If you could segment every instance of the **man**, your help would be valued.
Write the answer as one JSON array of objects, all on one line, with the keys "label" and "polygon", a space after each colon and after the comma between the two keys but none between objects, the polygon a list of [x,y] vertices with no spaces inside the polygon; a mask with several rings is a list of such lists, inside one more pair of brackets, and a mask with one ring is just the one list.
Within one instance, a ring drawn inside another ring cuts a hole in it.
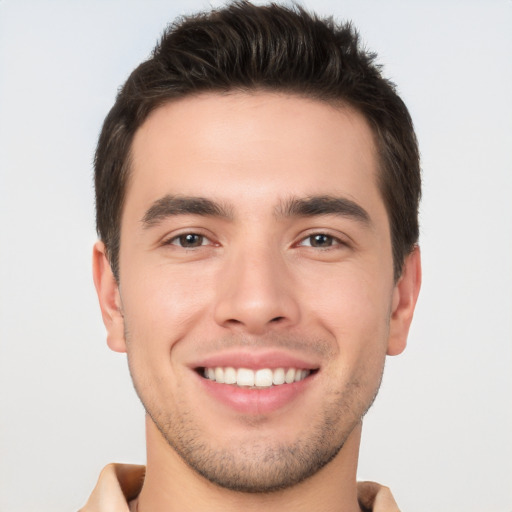
[{"label": "man", "polygon": [[409,113],[390,83],[382,78],[372,56],[361,49],[350,25],[339,26],[296,9],[273,6],[256,7],[243,1],[211,13],[187,18],[170,27],[148,61],[140,65],[127,80],[103,126],[95,159],[97,226],[101,241],[94,248],[94,279],[111,350],[126,352],[134,386],[146,410],[147,466],[107,466],[84,511],[161,511],[302,510],[315,511],[398,510],[388,490],[372,483],[355,484],[362,419],[379,389],[386,354],[395,355],[403,351],[420,286],[417,210],[421,191],[417,145]]}]

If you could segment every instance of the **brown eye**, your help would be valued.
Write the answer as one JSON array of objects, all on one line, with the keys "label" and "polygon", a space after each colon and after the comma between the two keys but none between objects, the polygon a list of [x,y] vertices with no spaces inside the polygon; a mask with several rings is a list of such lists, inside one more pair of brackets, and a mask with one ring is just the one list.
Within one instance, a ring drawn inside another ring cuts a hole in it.
[{"label": "brown eye", "polygon": [[207,240],[205,236],[194,233],[188,233],[186,234],[180,235],[172,239],[170,243],[173,245],[177,245],[186,248],[194,248],[199,247],[206,244]]},{"label": "brown eye", "polygon": [[307,237],[301,241],[299,245],[308,247],[319,248],[329,248],[333,246],[342,245],[342,242],[336,238],[330,235],[323,233],[317,233]]},{"label": "brown eye", "polygon": [[333,237],[325,234],[316,234],[309,237],[310,241],[310,245],[313,247],[318,247],[323,248],[332,246],[334,241]]}]

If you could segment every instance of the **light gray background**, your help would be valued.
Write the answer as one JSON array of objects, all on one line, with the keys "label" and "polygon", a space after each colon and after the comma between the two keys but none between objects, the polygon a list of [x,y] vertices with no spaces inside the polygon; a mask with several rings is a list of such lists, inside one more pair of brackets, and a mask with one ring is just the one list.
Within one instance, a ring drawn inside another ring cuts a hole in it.
[{"label": "light gray background", "polygon": [[[389,360],[380,396],[365,422],[359,477],[389,484],[404,511],[512,512],[512,94],[512,2],[508,0],[476,1],[309,0],[306,7],[354,20],[368,46],[378,51],[386,72],[396,83],[415,120],[423,158],[424,198],[421,212],[424,283],[406,353]],[[113,102],[116,90],[136,64],[148,55],[163,27],[177,14],[207,7],[208,1],[0,1],[0,512],[63,511],[76,509],[84,503],[102,466],[111,461],[144,462],[143,412],[131,387],[124,355],[109,353],[91,279],[90,256],[95,236],[93,220],[92,155],[101,122]]]}]

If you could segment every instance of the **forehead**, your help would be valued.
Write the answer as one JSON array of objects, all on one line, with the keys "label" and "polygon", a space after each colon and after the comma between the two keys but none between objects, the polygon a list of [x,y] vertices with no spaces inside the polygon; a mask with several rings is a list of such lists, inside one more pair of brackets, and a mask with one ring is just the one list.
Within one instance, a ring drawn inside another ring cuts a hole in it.
[{"label": "forehead", "polygon": [[327,103],[292,95],[259,92],[255,93],[207,93],[174,101],[156,109],[136,132],[131,150],[132,172],[126,195],[126,203],[135,203],[141,209],[165,194],[177,194],[210,197],[248,207],[258,198],[261,207],[272,202],[281,201],[288,196],[339,194],[359,202],[382,203],[376,186],[377,160],[372,132],[363,116],[346,106],[335,107]]}]

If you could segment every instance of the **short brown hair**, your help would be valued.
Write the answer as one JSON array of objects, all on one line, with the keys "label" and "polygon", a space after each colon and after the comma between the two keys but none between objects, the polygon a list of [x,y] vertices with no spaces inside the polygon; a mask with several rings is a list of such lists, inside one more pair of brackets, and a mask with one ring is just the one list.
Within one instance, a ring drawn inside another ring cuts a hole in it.
[{"label": "short brown hair", "polygon": [[358,35],[350,23],[336,24],[332,18],[321,19],[299,7],[288,8],[274,4],[258,7],[241,0],[221,9],[182,18],[168,27],[149,59],[134,70],[118,94],[116,101],[104,122],[95,157],[95,174],[97,231],[104,243],[114,275],[119,278],[120,223],[127,181],[130,173],[130,148],[135,132],[154,109],[171,100],[208,91],[242,91],[259,90],[282,91],[336,104],[345,104],[359,111],[366,119],[374,133],[380,163],[379,186],[390,221],[395,280],[400,276],[405,256],[412,251],[419,239],[418,210],[421,193],[421,183],[418,146],[410,115],[391,82],[382,77],[380,66],[375,63],[375,55],[361,47]]}]

